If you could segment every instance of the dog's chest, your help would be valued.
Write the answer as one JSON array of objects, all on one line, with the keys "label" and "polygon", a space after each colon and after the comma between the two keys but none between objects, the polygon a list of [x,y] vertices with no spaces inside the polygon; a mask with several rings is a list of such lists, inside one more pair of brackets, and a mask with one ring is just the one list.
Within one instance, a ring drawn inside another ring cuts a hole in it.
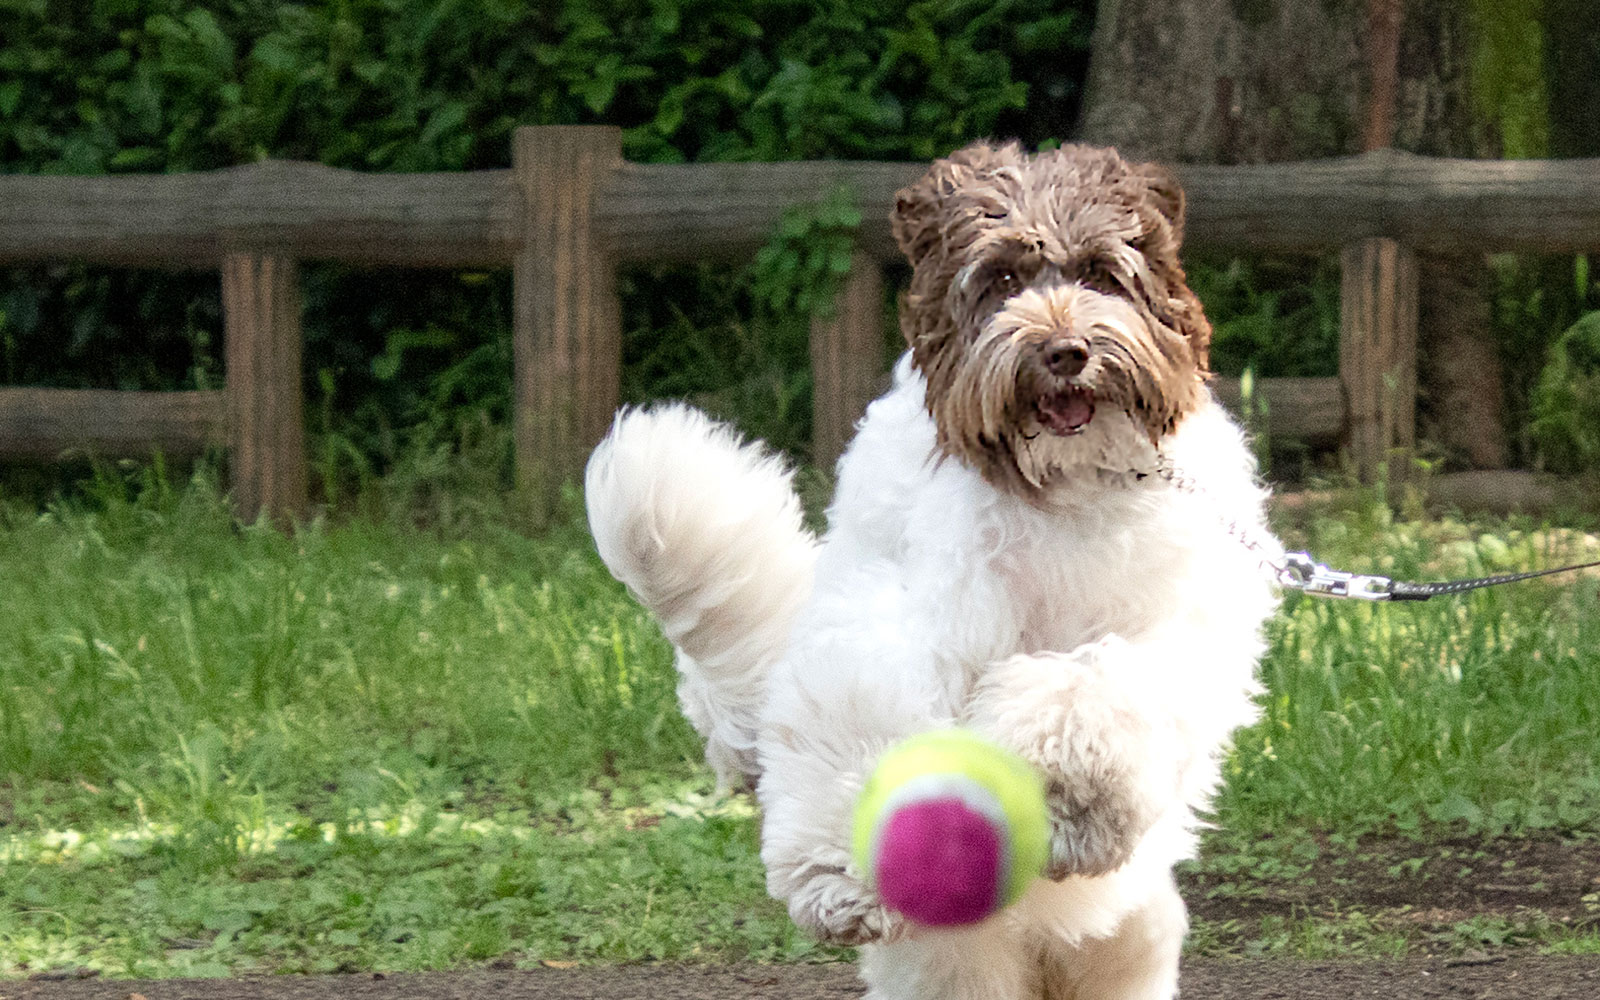
[{"label": "dog's chest", "polygon": [[1177,586],[1187,554],[1174,546],[1159,517],[1134,505],[1112,505],[1107,509],[1033,517],[1023,526],[1013,526],[1013,540],[994,548],[987,567],[998,587],[996,624],[1007,621],[1015,646],[1002,654],[1067,651],[1113,633],[1134,639],[1172,614],[1182,597]]}]

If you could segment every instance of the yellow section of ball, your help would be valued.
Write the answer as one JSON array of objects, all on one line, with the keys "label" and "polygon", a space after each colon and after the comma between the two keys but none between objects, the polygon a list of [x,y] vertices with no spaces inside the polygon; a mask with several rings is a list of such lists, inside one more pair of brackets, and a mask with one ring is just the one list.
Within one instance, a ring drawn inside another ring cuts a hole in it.
[{"label": "yellow section of ball", "polygon": [[964,729],[949,729],[924,732],[887,749],[859,795],[854,817],[852,849],[856,863],[863,872],[870,872],[872,838],[888,797],[906,781],[932,774],[957,774],[977,782],[989,790],[1001,806],[1007,820],[1011,851],[1010,872],[1003,900],[1004,906],[1015,902],[1042,871],[1048,859],[1049,826],[1042,776],[1032,765],[1016,755]]}]

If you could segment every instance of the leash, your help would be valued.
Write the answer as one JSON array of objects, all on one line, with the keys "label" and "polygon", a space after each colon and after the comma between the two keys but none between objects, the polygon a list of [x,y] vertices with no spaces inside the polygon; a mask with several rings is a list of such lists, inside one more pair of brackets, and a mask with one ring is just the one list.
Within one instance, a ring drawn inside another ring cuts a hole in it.
[{"label": "leash", "polygon": [[[1600,560],[1556,568],[1451,581],[1425,582],[1399,581],[1383,576],[1336,570],[1316,561],[1306,552],[1284,552],[1275,543],[1269,544],[1235,520],[1223,517],[1223,522],[1229,535],[1260,557],[1263,565],[1272,571],[1280,586],[1316,597],[1373,601],[1425,601],[1434,597],[1464,593],[1482,588],[1586,569],[1600,567]],[[1172,466],[1165,456],[1158,454],[1158,465],[1152,472],[1131,471],[1137,481],[1154,474],[1182,492],[1204,496],[1207,492],[1191,478]]]},{"label": "leash", "polygon": [[1305,552],[1285,553],[1281,566],[1276,567],[1279,585],[1314,596],[1375,601],[1424,601],[1436,596],[1459,594],[1482,588],[1600,566],[1598,561],[1556,568],[1451,581],[1431,582],[1396,581],[1384,576],[1358,574],[1335,570],[1315,561]]}]

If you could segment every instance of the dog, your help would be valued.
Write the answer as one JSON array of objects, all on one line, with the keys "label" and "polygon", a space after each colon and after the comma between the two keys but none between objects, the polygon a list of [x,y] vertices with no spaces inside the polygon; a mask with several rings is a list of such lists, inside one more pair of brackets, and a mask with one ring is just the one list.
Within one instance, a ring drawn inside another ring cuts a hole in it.
[{"label": "dog", "polygon": [[[809,534],[783,461],[684,405],[622,411],[586,469],[587,512],[601,558],[653,613],[676,648],[682,708],[706,740],[708,761],[726,783],[756,788],[768,885],[799,926],[825,941],[858,946],[869,999],[1136,1000],[1174,996],[1187,917],[1171,868],[1190,855],[1231,731],[1253,720],[1263,625],[1278,599],[1259,552],[1272,546],[1251,449],[1208,389],[1210,326],[1179,262],[1185,196],[1167,171],[1084,145],[1027,155],[1017,144],[976,144],[949,155],[896,197],[891,229],[913,269],[900,314],[908,349],[841,460],[825,536]],[[916,732],[962,725],[1031,761],[1045,778],[1051,827],[1048,868],[1016,904],[983,922],[954,930],[915,926],[884,907],[851,860],[851,812],[859,790],[883,749]]]}]

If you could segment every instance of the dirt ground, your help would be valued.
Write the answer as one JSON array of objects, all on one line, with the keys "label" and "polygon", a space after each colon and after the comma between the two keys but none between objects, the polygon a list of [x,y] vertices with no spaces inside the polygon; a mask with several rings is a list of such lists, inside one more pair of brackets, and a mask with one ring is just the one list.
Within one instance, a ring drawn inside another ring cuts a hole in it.
[{"label": "dirt ground", "polygon": [[1179,880],[1192,917],[1220,928],[1236,927],[1245,933],[1265,916],[1330,918],[1360,912],[1375,925],[1401,931],[1413,942],[1439,941],[1448,947],[1453,928],[1476,919],[1495,917],[1509,921],[1560,924],[1580,931],[1600,927],[1600,841],[1550,837],[1445,840],[1422,843],[1401,839],[1366,838],[1354,848],[1323,849],[1316,858],[1274,874],[1257,871],[1237,877],[1188,873]]},{"label": "dirt ground", "polygon": [[[336,997],[357,1000],[724,1000],[831,1000],[861,996],[852,965],[695,967],[671,966],[622,966],[524,971],[260,978],[140,982],[123,980],[35,981],[0,983],[0,998],[7,1000],[231,1000],[319,1000]],[[1199,960],[1185,963],[1182,1000],[1337,1000],[1378,996],[1390,1000],[1435,1000],[1440,997],[1479,1000],[1592,1000],[1600,996],[1600,958],[1557,958],[1517,955],[1476,960],[1440,959],[1382,963]]]},{"label": "dirt ground", "polygon": [[[1337,917],[1359,911],[1377,924],[1406,930],[1416,957],[1394,961],[1195,958],[1184,962],[1182,1000],[1340,1000],[1376,996],[1391,1000],[1600,1000],[1600,956],[1552,957],[1514,946],[1467,949],[1451,929],[1474,918],[1493,917],[1554,923],[1580,929],[1600,926],[1600,841],[1520,838],[1433,842],[1369,839],[1352,848],[1327,849],[1275,873],[1257,870],[1233,876],[1188,874],[1179,881],[1194,917],[1214,927],[1238,927],[1242,945],[1261,916]],[[227,980],[134,981],[76,977],[70,972],[45,973],[23,981],[0,981],[0,1000],[318,1000],[349,997],[358,1000],[478,1000],[821,1000],[861,996],[852,964],[773,966],[600,966],[418,974],[251,977]]]}]

